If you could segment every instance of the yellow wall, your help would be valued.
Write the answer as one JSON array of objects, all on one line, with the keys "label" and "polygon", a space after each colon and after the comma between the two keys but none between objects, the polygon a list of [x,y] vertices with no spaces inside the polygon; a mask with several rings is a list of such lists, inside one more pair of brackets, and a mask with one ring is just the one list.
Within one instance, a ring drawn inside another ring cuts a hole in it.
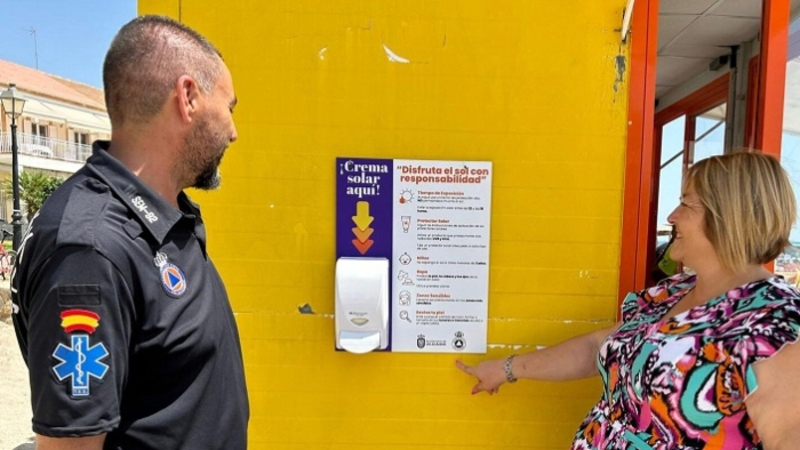
[{"label": "yellow wall", "polygon": [[[235,114],[241,140],[230,148],[222,167],[224,182],[219,192],[192,194],[203,206],[209,229],[211,252],[227,284],[240,323],[252,410],[250,441],[253,449],[325,449],[568,448],[574,430],[600,393],[599,379],[564,383],[524,382],[504,387],[499,396],[470,396],[472,380],[453,368],[454,354],[373,354],[358,356],[334,351],[333,290],[334,246],[334,160],[337,156],[416,159],[491,160],[494,164],[489,321],[489,356],[501,357],[611,324],[616,310],[627,105],[627,74],[618,70],[618,55],[627,59],[627,48],[618,42],[624,0],[544,1],[451,0],[356,1],[346,0],[140,0],[140,13],[167,13],[198,29],[220,48],[233,74],[239,101]],[[390,62],[383,45],[411,63]],[[315,315],[301,315],[297,307],[308,302]],[[478,362],[484,355],[465,355],[466,362]]]}]

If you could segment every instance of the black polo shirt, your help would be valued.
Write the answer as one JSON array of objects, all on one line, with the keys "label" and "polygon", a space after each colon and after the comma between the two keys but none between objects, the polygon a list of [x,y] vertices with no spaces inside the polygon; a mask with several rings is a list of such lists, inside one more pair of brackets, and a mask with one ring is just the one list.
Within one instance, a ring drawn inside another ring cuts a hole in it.
[{"label": "black polo shirt", "polygon": [[84,436],[108,433],[104,449],[188,449],[245,449],[249,409],[238,332],[224,286],[206,251],[205,231],[198,207],[181,192],[178,211],[105,151],[110,143],[97,142],[87,164],[53,193],[35,217],[24,237],[12,283],[12,298],[17,312],[13,317],[20,347],[31,374],[33,429],[38,434],[56,437]]}]

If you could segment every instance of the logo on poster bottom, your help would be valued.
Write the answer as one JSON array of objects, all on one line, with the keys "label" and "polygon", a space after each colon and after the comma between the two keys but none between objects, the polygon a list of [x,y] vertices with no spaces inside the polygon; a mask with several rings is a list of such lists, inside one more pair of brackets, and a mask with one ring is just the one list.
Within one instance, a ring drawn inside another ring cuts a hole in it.
[{"label": "logo on poster bottom", "polygon": [[460,331],[455,332],[455,337],[452,342],[452,345],[455,350],[460,351],[464,350],[466,346],[466,341],[464,338],[464,333]]},{"label": "logo on poster bottom", "polygon": [[423,333],[417,336],[416,345],[420,349],[427,347],[444,347],[447,345],[447,341],[443,339],[426,339],[426,337]]}]

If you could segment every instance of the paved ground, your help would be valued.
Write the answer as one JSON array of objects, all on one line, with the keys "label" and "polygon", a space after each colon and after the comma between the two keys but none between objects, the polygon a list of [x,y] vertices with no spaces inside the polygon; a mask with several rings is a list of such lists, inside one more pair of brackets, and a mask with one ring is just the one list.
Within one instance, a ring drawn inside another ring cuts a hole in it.
[{"label": "paved ground", "polygon": [[27,369],[21,357],[17,344],[14,329],[6,313],[10,308],[4,303],[7,296],[7,283],[0,281],[0,450],[33,450],[33,433],[31,429],[31,417],[30,394]]}]

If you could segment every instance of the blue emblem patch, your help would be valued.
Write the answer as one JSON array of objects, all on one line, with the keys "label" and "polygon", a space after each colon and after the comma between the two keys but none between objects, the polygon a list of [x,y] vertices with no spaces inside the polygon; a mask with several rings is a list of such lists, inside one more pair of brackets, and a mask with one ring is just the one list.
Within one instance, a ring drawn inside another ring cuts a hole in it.
[{"label": "blue emblem patch", "polygon": [[168,295],[174,298],[180,298],[185,292],[187,287],[187,283],[184,275],[180,268],[171,263],[165,263],[160,266],[160,271],[162,287]]},{"label": "blue emblem patch", "polygon": [[89,335],[72,335],[70,348],[60,343],[52,355],[61,362],[52,369],[60,382],[71,377],[72,397],[84,397],[90,395],[90,376],[102,381],[108,370],[108,365],[99,361],[110,355],[102,343],[89,347]]}]

